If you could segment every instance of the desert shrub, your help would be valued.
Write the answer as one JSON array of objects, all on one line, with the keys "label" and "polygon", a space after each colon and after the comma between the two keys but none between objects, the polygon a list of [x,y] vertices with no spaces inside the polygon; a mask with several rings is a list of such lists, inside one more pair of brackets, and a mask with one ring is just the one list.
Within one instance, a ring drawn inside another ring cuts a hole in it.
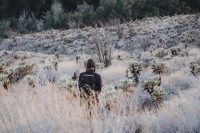
[{"label": "desert shrub", "polygon": [[70,92],[75,90],[77,83],[77,82],[72,80],[72,78],[65,75],[63,76],[62,76],[57,80],[56,84],[60,90],[64,90],[62,89],[66,90],[70,91]]},{"label": "desert shrub", "polygon": [[70,14],[69,16],[69,20],[68,24],[70,28],[79,28],[83,27],[83,21],[82,17],[83,17],[81,13],[82,12],[75,11],[75,12]]},{"label": "desert shrub", "polygon": [[107,109],[110,110],[114,108],[115,108],[117,101],[120,95],[120,90],[118,90],[112,85],[107,85],[109,86],[104,86],[102,89],[102,91],[100,95],[104,100],[105,98],[106,103],[105,104]]},{"label": "desert shrub", "polygon": [[29,75],[28,74],[25,78],[25,82],[29,84],[28,85],[34,88],[36,85],[36,80],[35,76]]},{"label": "desert shrub", "polygon": [[58,62],[55,58],[52,62],[53,69],[54,68],[57,72],[58,68]]},{"label": "desert shrub", "polygon": [[163,73],[165,69],[165,64],[163,63],[153,63],[152,65],[153,73],[158,74],[159,74],[159,75]]},{"label": "desert shrub", "polygon": [[158,77],[155,77],[151,78],[142,82],[142,85],[144,89],[145,90],[151,94],[154,92],[154,88],[157,86],[159,86],[160,82],[160,78]]},{"label": "desert shrub", "polygon": [[134,80],[136,84],[139,83],[139,78],[141,70],[142,72],[143,64],[142,63],[136,62],[131,64],[130,63],[128,70],[129,71],[131,72],[132,76],[133,77],[128,77],[128,73],[127,72],[127,77],[130,78],[134,78]]},{"label": "desert shrub", "polygon": [[195,76],[199,75],[200,73],[200,64],[198,63],[193,62],[191,63],[190,64],[191,73]]},{"label": "desert shrub", "polygon": [[17,29],[19,33],[25,33],[37,31],[42,31],[44,29],[43,20],[37,20],[34,14],[32,13],[33,14],[28,14],[28,13],[24,11],[22,15],[20,15],[19,19],[18,17],[17,25]]},{"label": "desert shrub", "polygon": [[153,93],[151,95],[155,101],[160,102],[164,100],[164,97],[163,97],[166,93],[164,89],[158,86],[156,88],[155,86]]},{"label": "desert shrub", "polygon": [[100,5],[97,9],[97,19],[98,17],[101,21],[102,20],[110,18],[112,18],[116,15],[114,15],[115,13],[114,9],[115,5],[115,0],[101,0],[100,3]]},{"label": "desert shrub", "polygon": [[54,21],[52,13],[49,11],[47,11],[44,16],[44,24],[46,29],[52,28],[54,25]]},{"label": "desert shrub", "polygon": [[104,32],[98,32],[97,30],[93,33],[91,41],[91,44],[92,42],[95,46],[96,51],[97,49],[97,55],[100,63],[104,63],[105,65],[105,67],[109,67],[112,63],[112,41],[110,37],[109,39],[109,34]]},{"label": "desert shrub", "polygon": [[91,25],[91,24],[94,20],[95,14],[93,6],[89,5],[88,4],[84,2],[84,4],[80,5],[77,6],[77,11],[80,12],[81,16],[82,17],[78,19],[82,19],[82,22],[87,25]]},{"label": "desert shrub", "polygon": [[4,68],[4,64],[2,63],[0,63],[0,73],[3,72]]},{"label": "desert shrub", "polygon": [[167,50],[163,49],[159,49],[157,53],[156,52],[156,57],[161,58],[162,58],[168,55],[169,53]]},{"label": "desert shrub", "polygon": [[171,53],[173,56],[177,56],[181,51],[181,48],[177,47],[174,47],[170,48]]},{"label": "desert shrub", "polygon": [[134,62],[136,63],[133,63],[129,65],[129,69],[131,72],[138,71],[142,71],[143,65],[143,64],[139,62]]},{"label": "desert shrub", "polygon": [[2,82],[5,89],[8,89],[10,85],[21,80],[22,79],[27,75],[31,74],[33,69],[34,65],[30,65],[22,64],[16,67],[17,68],[12,68],[8,70],[1,73],[2,75]]},{"label": "desert shrub", "polygon": [[35,64],[31,65],[22,64],[20,65],[16,68],[14,69],[10,69],[8,73],[9,73],[9,77],[8,75],[10,81],[12,82],[16,82],[20,80],[26,76],[27,75],[31,74],[33,70],[34,65]]},{"label": "desert shrub", "polygon": [[124,79],[120,80],[119,88],[123,90],[128,92],[132,92],[133,90],[133,80],[129,79],[125,78],[127,79]]},{"label": "desert shrub", "polygon": [[68,15],[66,12],[65,14],[62,6],[61,3],[57,2],[59,1],[53,1],[55,2],[51,5],[51,9],[45,13],[44,18],[44,24],[46,29],[54,28],[65,27],[66,27],[67,23]]}]

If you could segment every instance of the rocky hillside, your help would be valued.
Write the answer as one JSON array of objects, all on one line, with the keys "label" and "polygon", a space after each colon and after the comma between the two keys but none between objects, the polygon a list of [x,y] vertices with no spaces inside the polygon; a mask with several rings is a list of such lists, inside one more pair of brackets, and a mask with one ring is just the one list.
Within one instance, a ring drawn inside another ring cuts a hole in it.
[{"label": "rocky hillside", "polygon": [[2,40],[0,43],[0,50],[25,51],[23,50],[42,53],[49,54],[61,54],[70,55],[75,54],[90,53],[95,47],[95,41],[100,41],[104,44],[109,42],[114,48],[127,50],[132,51],[137,48],[144,50],[150,47],[154,49],[160,46],[168,48],[175,45],[184,44],[195,44],[200,37],[200,14],[196,14],[194,15],[181,15],[172,17],[154,18],[147,18],[145,19],[127,23],[120,25],[109,26],[102,28],[95,28],[89,27],[82,29],[74,29],[59,31],[61,30],[44,31],[46,32],[28,34],[24,35],[14,36],[8,39]]}]

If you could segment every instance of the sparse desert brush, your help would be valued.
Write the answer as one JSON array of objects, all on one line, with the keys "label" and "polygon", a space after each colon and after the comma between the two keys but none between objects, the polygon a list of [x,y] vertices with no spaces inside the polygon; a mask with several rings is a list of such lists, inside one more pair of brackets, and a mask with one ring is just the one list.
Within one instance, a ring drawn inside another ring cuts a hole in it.
[{"label": "sparse desert brush", "polygon": [[116,105],[118,99],[120,95],[121,91],[116,89],[113,85],[107,85],[109,86],[104,86],[102,89],[102,91],[100,95],[104,100],[105,98],[106,103],[106,107],[108,110],[112,110]]},{"label": "sparse desert brush", "polygon": [[169,51],[165,49],[161,48],[163,49],[159,49],[155,56],[159,58],[162,58],[168,55],[169,53]]},{"label": "sparse desert brush", "polygon": [[4,88],[7,89],[9,88],[9,84],[10,85],[21,80],[22,79],[27,75],[31,74],[33,70],[34,64],[30,65],[27,65],[23,63],[24,64],[20,64],[18,67],[14,68],[8,70],[3,72],[2,74],[4,75],[4,80],[2,80]]},{"label": "sparse desert brush", "polygon": [[71,100],[72,100],[77,97],[79,93],[78,92],[77,85],[77,81],[72,80],[72,78],[68,77],[70,76],[65,75],[61,77],[57,80],[56,85],[61,91],[66,91],[68,95],[67,94],[66,99]]},{"label": "sparse desert brush", "polygon": [[27,78],[25,80],[28,84],[30,86],[34,88],[35,88],[36,84],[36,77],[32,75],[28,75],[24,78]]},{"label": "sparse desert brush", "polygon": [[56,84],[60,90],[66,90],[71,92],[75,90],[73,89],[75,89],[77,85],[77,81],[72,80],[72,78],[66,75],[63,75],[65,76],[61,76],[57,81]]},{"label": "sparse desert brush", "polygon": [[126,92],[132,92],[133,90],[133,84],[134,86],[133,80],[126,78],[121,80],[120,81],[119,88],[125,91]]}]

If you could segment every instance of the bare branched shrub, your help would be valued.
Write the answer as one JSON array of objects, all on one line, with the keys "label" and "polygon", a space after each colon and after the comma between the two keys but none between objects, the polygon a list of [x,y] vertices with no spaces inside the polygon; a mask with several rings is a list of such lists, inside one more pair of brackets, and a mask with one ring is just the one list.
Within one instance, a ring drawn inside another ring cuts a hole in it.
[{"label": "bare branched shrub", "polygon": [[96,30],[92,37],[92,43],[94,43],[96,48],[99,60],[100,63],[104,63],[105,65],[105,67],[107,67],[111,65],[112,55],[112,43],[109,37],[109,35],[108,35],[104,32],[97,32],[97,30]]}]

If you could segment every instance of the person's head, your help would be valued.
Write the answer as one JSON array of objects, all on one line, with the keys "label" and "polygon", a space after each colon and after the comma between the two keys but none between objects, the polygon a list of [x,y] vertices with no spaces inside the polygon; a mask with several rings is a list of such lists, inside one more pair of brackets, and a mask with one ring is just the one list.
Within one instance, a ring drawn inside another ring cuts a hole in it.
[{"label": "person's head", "polygon": [[93,59],[89,59],[87,62],[86,67],[86,69],[93,69],[95,71],[96,66],[94,60]]}]

